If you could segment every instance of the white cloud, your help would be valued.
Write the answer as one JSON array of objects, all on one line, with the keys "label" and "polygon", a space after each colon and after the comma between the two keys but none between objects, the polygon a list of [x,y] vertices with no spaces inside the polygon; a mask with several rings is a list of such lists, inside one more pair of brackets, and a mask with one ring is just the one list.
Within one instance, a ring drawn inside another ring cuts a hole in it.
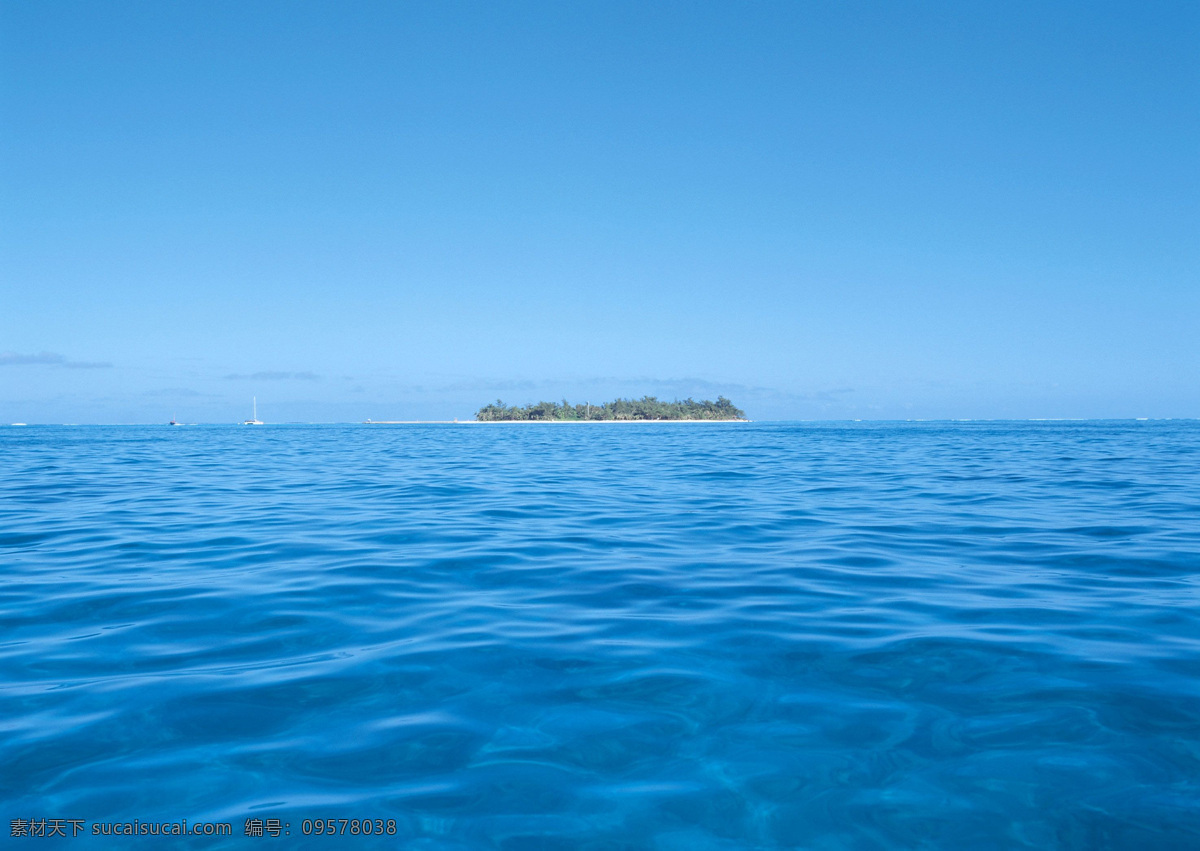
[{"label": "white cloud", "polygon": [[292,380],[315,381],[320,380],[320,376],[310,371],[298,372],[274,371],[264,371],[251,374],[228,374],[223,377],[227,380],[264,380],[268,381],[283,380]]},{"label": "white cloud", "polygon": [[0,352],[0,366],[15,366],[38,365],[58,366],[71,369],[88,369],[111,368],[112,364],[108,362],[93,362],[69,360],[61,354],[45,351],[35,354],[22,354],[10,351]]}]

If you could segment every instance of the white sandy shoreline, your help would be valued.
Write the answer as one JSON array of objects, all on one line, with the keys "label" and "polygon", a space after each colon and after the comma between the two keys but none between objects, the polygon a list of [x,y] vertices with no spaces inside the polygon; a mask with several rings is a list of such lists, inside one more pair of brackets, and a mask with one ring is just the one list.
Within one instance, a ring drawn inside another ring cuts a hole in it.
[{"label": "white sandy shoreline", "polygon": [[471,420],[431,421],[386,421],[366,420],[362,424],[376,425],[393,424],[444,424],[467,425],[569,425],[638,424],[714,424],[747,423],[752,421],[745,419],[713,420],[700,419],[661,419],[657,420],[505,420],[485,421]]}]

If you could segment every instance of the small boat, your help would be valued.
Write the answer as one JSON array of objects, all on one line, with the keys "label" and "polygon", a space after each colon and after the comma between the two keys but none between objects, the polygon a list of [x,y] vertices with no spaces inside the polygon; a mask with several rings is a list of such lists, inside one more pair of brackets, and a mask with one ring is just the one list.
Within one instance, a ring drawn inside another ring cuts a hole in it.
[{"label": "small boat", "polygon": [[175,426],[182,426],[182,423],[178,422],[174,414],[173,415],[168,425]]},{"label": "small boat", "polygon": [[261,425],[265,423],[257,419],[256,402],[256,397],[253,397],[253,412],[252,419],[243,422],[244,425]]}]

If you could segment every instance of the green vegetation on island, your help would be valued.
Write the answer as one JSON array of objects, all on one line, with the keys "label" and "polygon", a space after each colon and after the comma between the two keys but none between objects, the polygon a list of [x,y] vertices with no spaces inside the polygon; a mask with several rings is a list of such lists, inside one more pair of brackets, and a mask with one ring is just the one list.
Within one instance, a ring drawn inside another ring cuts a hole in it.
[{"label": "green vegetation on island", "polygon": [[476,414],[477,421],[613,421],[698,420],[744,420],[746,415],[728,399],[720,395],[715,403],[708,400],[697,401],[690,398],[682,401],[666,402],[651,396],[645,396],[638,400],[621,399],[601,404],[571,404],[565,399],[560,403],[542,401],[522,407],[505,405],[501,400],[483,407]]}]

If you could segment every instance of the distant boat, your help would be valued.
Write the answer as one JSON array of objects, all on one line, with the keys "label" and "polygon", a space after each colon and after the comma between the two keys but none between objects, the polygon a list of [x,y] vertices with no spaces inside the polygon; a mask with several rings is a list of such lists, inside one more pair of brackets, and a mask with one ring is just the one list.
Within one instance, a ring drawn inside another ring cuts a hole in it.
[{"label": "distant boat", "polygon": [[169,425],[174,426],[182,426],[183,424],[177,421],[174,414],[173,414],[172,418],[169,423]]},{"label": "distant boat", "polygon": [[256,404],[256,397],[253,397],[253,414],[252,419],[243,422],[244,425],[261,425],[265,423],[257,419]]}]

